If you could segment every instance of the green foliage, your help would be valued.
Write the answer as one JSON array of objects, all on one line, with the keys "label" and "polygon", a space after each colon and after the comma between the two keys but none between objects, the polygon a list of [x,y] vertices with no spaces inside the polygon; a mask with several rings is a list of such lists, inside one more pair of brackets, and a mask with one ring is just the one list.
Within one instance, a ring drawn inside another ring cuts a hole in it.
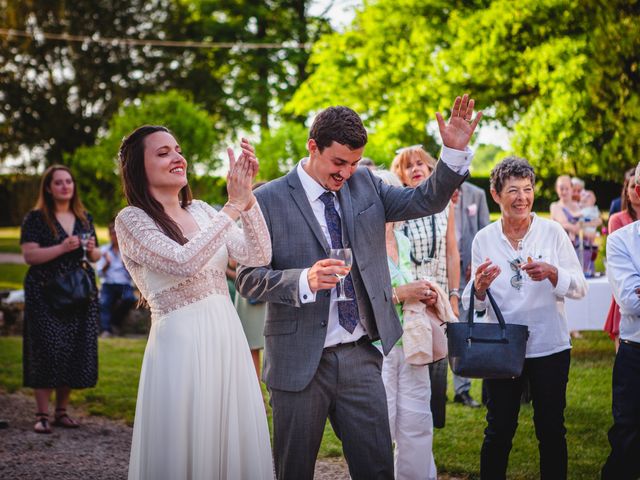
[{"label": "green foliage", "polygon": [[[585,339],[574,340],[565,414],[569,457],[569,479],[596,478],[608,452],[607,431],[611,424],[611,374],[614,357],[613,343],[601,332],[584,332]],[[83,407],[91,413],[124,420],[132,424],[140,369],[146,339],[113,339],[99,340],[99,380],[97,388],[72,391],[72,403],[77,407]],[[433,450],[440,474],[466,478],[478,478],[480,452],[485,424],[485,409],[472,409],[448,402],[446,427],[435,432]],[[508,478],[519,480],[539,479],[538,448],[532,421],[532,407],[527,405],[521,408],[518,429],[509,461]],[[17,337],[2,337],[0,341],[0,389],[12,392],[21,389],[22,380],[21,339]],[[341,444],[327,424],[320,452],[321,457],[341,456]],[[472,394],[477,399],[481,398],[480,381],[473,381]],[[449,381],[449,399],[453,398],[452,385]],[[270,420],[270,409],[267,404],[267,411]],[[263,395],[267,395],[263,384]]]},{"label": "green foliage", "polygon": [[497,145],[487,144],[479,144],[475,150],[471,173],[472,177],[483,176],[488,177],[493,167],[507,156],[507,152]]},{"label": "green foliage", "polygon": [[83,201],[98,223],[107,223],[113,215],[126,204],[121,191],[120,180],[118,175],[117,154],[122,139],[136,128],[145,124],[165,125],[176,135],[193,173],[194,165],[199,171],[211,172],[220,165],[220,158],[215,157],[211,147],[220,141],[222,134],[214,128],[214,124],[206,111],[191,101],[188,94],[171,90],[165,93],[146,95],[135,101],[121,107],[117,114],[110,120],[107,132],[94,146],[78,148],[75,153],[67,158],[67,162],[76,175]]},{"label": "green foliage", "polygon": [[536,167],[539,176],[554,176],[559,172],[619,179],[625,169],[636,163],[640,142],[640,75],[638,71],[640,44],[640,2],[617,0],[609,2],[569,0],[487,0],[442,2],[438,0],[379,0],[366,4],[347,32],[329,34],[317,42],[309,62],[312,72],[288,106],[289,110],[299,114],[320,109],[330,104],[348,104],[361,113],[371,131],[371,146],[386,148],[388,158],[398,146],[422,142],[433,154],[432,122],[435,111],[448,108],[455,96],[465,91],[471,92],[487,116],[514,130],[513,152],[529,159]]},{"label": "green foliage", "polygon": [[308,137],[308,131],[302,123],[287,122],[274,131],[263,132],[262,140],[256,146],[256,153],[260,163],[260,168],[258,176],[258,180],[269,180],[277,178],[287,173],[299,160],[307,155],[306,144]]},{"label": "green foliage", "polygon": [[446,47],[448,36],[447,19],[451,12],[466,2],[452,2],[404,0],[400,1],[382,0],[365,4],[364,9],[357,14],[351,28],[344,32],[324,36],[315,45],[309,63],[312,73],[299,89],[287,108],[298,115],[337,104],[346,104],[361,114],[371,134],[366,153],[378,163],[388,165],[393,158],[395,149],[405,146],[420,143],[432,154],[437,155],[438,151],[432,128],[428,129],[428,123],[433,120],[442,94],[436,89],[438,85],[435,59],[437,52]]},{"label": "green foliage", "polygon": [[9,263],[1,264],[0,262],[0,290],[18,290],[23,289],[24,278],[28,269],[28,265]]},{"label": "green foliage", "polygon": [[20,174],[5,174],[0,176],[0,203],[3,207],[0,211],[0,226],[12,226],[21,224],[26,213],[34,207],[38,196],[40,182],[40,178],[32,176]]},{"label": "green foliage", "polygon": [[[331,31],[327,19],[308,15],[309,0],[232,0],[221,2],[217,0],[129,0],[109,1],[77,0],[73,2],[36,0],[30,1],[6,0],[0,3],[0,27],[31,32],[34,37],[0,36],[0,99],[4,105],[0,110],[0,161],[21,151],[27,153],[23,167],[59,163],[80,146],[92,145],[122,102],[132,100],[144,94],[177,88],[191,93],[195,101],[207,109],[218,131],[233,136],[258,124],[265,129],[306,75],[308,49],[295,46],[313,43],[320,34]],[[284,44],[294,48],[255,49],[235,48],[176,48],[118,43],[72,42],[43,38],[41,32],[89,37],[93,39],[122,38],[141,40],[204,41],[237,44],[241,43]]]},{"label": "green foliage", "polygon": [[58,34],[83,35],[94,38],[115,37],[154,38],[163,30],[163,14],[171,2],[134,0],[112,2],[88,0],[65,1],[61,0],[4,0],[0,9],[0,27],[31,31],[34,37],[2,37],[0,45],[0,98],[3,105],[0,116],[0,160],[25,151],[30,151],[23,166],[60,163],[65,153],[73,152],[78,146],[91,144],[124,99],[137,97],[140,93],[167,88],[167,73],[171,69],[163,67],[171,62],[172,52],[153,47],[101,44],[91,42],[77,43],[44,39],[37,34],[43,32]]}]

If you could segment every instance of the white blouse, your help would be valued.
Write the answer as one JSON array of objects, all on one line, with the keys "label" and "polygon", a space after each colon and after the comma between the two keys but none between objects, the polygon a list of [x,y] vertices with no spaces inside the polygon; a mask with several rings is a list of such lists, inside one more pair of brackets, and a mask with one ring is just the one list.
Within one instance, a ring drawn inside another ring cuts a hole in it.
[{"label": "white blouse", "polygon": [[[521,251],[516,251],[503,233],[501,221],[496,221],[477,233],[472,246],[472,280],[478,266],[488,258],[501,268],[501,273],[490,286],[490,290],[507,323],[526,325],[529,329],[526,358],[547,356],[571,348],[570,339],[564,305],[564,298],[580,299],[587,293],[587,284],[575,251],[566,233],[558,223],[532,214],[532,223],[522,242]],[[529,258],[549,263],[558,269],[558,280],[555,288],[549,280],[539,281],[532,281],[523,270],[518,271],[525,281],[519,289],[513,285],[518,274],[512,262],[519,257],[525,262]],[[469,307],[472,282],[468,282],[462,299],[465,309]],[[485,310],[489,300],[481,301],[475,298],[473,307],[477,310]],[[488,321],[497,322],[494,312],[489,305],[488,314]]]}]

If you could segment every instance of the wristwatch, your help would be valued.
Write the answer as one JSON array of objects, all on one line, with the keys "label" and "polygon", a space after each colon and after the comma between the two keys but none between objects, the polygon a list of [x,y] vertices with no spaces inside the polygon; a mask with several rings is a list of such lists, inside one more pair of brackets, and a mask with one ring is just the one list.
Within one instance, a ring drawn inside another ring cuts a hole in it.
[{"label": "wristwatch", "polygon": [[459,300],[460,298],[460,294],[459,289],[455,288],[456,289],[451,289],[449,292],[449,298],[453,297],[451,296],[456,296]]}]

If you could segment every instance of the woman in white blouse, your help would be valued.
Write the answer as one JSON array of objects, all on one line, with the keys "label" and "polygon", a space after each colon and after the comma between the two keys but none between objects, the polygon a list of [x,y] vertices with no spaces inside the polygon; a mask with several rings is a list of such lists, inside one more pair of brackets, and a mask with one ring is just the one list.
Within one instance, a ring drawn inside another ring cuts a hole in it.
[{"label": "woman in white blouse", "polygon": [[[506,478],[508,459],[516,429],[523,383],[529,381],[534,411],[534,423],[540,451],[540,478],[545,479],[565,479],[567,474],[567,451],[564,421],[571,346],[564,306],[564,297],[577,299],[585,295],[587,288],[586,282],[571,242],[559,223],[536,216],[532,211],[534,196],[535,175],[533,169],[526,160],[515,157],[507,157],[491,171],[491,195],[501,208],[501,218],[478,233],[472,246],[472,275],[474,282],[468,284],[463,295],[463,303],[469,306],[472,284],[475,288],[474,306],[477,311],[486,309],[486,292],[489,287],[507,323],[527,325],[529,332],[524,369],[521,377],[507,380],[487,380],[488,398],[487,426],[481,453],[481,478],[494,480]],[[488,314],[489,321],[496,321],[494,313],[489,307]]]}]

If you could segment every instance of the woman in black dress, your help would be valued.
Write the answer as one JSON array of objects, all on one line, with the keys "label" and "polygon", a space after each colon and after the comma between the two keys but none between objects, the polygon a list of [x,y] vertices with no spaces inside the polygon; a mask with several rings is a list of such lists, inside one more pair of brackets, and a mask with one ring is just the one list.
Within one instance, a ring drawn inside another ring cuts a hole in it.
[{"label": "woman in black dress", "polygon": [[[80,425],[66,413],[71,389],[93,387],[97,381],[97,333],[98,299],[94,294],[87,305],[69,310],[64,313],[56,312],[46,300],[47,283],[59,275],[79,268],[83,258],[80,236],[85,235],[87,257],[92,261],[97,261],[100,257],[91,216],[86,212],[80,200],[72,173],[66,166],[55,165],[48,168],[43,175],[37,203],[34,209],[25,216],[21,231],[21,246],[26,263],[30,265],[24,283],[25,299],[23,352],[24,386],[34,388],[37,407],[35,433],[51,433],[48,418],[49,401],[52,390],[56,389],[56,407],[53,425],[74,429]],[[92,269],[88,266],[91,279],[95,287],[95,277]]]}]

